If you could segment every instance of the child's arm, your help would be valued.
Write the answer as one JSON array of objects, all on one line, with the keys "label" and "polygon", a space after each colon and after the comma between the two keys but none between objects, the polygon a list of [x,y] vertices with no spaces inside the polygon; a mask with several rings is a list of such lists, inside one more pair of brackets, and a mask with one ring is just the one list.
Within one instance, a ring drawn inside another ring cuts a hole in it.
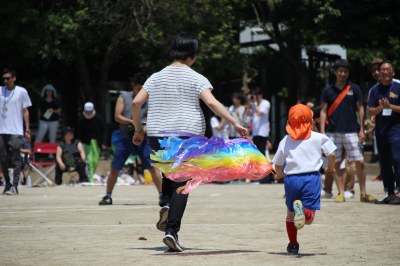
[{"label": "child's arm", "polygon": [[275,164],[275,166],[274,164],[276,174],[275,175],[275,182],[277,182],[281,179],[283,178],[283,166],[280,166]]},{"label": "child's arm", "polygon": [[327,170],[324,172],[327,174],[334,174],[335,172],[335,163],[336,157],[334,152],[333,152],[327,156],[328,164]]}]

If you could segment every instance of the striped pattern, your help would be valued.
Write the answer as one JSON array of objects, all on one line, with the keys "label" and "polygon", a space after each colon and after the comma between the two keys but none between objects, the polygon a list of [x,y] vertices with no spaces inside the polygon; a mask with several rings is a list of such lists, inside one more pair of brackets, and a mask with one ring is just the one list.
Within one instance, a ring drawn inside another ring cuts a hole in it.
[{"label": "striped pattern", "polygon": [[167,66],[159,72],[153,74],[146,82],[143,87],[149,95],[148,105],[147,128],[147,132],[148,136],[166,136],[159,131],[182,131],[204,136],[206,126],[204,116],[200,106],[199,97],[205,88],[212,90],[212,86],[206,78],[189,67],[183,66]]}]

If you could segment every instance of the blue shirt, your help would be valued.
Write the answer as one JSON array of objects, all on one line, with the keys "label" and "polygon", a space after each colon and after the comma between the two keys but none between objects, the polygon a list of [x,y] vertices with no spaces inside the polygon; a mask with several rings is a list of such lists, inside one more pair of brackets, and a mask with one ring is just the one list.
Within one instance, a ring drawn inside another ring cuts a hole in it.
[{"label": "blue shirt", "polygon": [[[379,106],[379,100],[385,98],[389,100],[390,104],[395,105],[400,105],[400,101],[399,97],[400,91],[400,83],[394,82],[390,85],[376,84],[371,88],[369,97],[368,102],[368,107],[375,107]],[[383,116],[381,112],[376,115],[376,124],[375,131],[377,137],[386,136],[393,134],[400,134],[400,113],[392,111],[391,116]]]}]

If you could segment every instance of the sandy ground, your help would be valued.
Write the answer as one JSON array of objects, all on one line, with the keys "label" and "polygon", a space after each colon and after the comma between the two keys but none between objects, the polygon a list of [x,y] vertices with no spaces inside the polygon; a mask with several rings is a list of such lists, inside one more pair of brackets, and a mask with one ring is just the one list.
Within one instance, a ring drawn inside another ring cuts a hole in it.
[{"label": "sandy ground", "polygon": [[[166,248],[162,242],[163,234],[154,227],[158,217],[157,194],[153,185],[127,186],[115,187],[113,206],[99,206],[98,202],[104,194],[105,188],[100,186],[86,187],[77,186],[71,187],[66,186],[33,188],[21,187],[19,196],[0,196],[0,265],[301,265],[400,265],[400,207],[360,203],[359,198],[351,199],[344,203],[334,203],[333,199],[322,199],[322,210],[318,212],[314,224],[299,231],[300,254],[296,256],[287,255],[286,246],[288,242],[285,229],[285,217],[286,213],[283,196],[283,186],[279,184],[267,185],[250,185],[240,184],[218,185],[202,185],[191,194],[180,234],[180,242],[186,249],[181,253],[166,253]],[[382,183],[368,181],[367,186],[370,193],[380,198],[384,197]]]}]

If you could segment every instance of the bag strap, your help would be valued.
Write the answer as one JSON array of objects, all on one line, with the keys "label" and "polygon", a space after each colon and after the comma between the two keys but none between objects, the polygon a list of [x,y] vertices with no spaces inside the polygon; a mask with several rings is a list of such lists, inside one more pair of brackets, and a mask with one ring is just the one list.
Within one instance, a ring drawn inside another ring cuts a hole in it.
[{"label": "bag strap", "polygon": [[327,126],[329,123],[329,119],[333,113],[343,100],[349,91],[351,87],[351,86],[350,82],[342,91],[337,97],[328,110],[327,115],[326,121],[325,122]]}]

